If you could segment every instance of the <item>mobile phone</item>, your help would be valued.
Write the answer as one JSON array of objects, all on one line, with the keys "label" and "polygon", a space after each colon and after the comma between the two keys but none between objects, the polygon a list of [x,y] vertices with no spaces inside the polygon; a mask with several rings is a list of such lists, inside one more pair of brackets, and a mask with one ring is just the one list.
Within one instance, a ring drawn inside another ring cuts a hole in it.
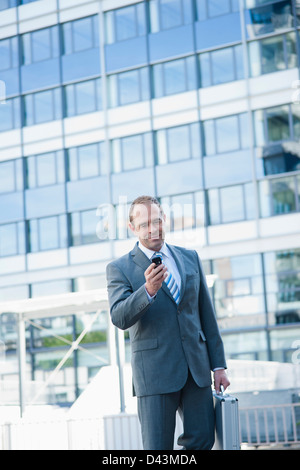
[{"label": "mobile phone", "polygon": [[159,256],[155,256],[157,257],[152,258],[152,262],[155,263],[156,266],[160,266],[158,265],[162,264],[162,258]]}]

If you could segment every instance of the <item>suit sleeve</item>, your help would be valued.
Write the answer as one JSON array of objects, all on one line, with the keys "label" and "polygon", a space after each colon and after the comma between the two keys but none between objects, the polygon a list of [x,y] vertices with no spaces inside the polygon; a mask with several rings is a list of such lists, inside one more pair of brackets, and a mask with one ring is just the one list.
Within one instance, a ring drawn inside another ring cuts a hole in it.
[{"label": "suit sleeve", "polygon": [[118,266],[114,263],[110,263],[107,267],[106,271],[107,277],[108,296],[110,308],[110,312],[112,323],[120,329],[125,330],[129,328],[139,320],[148,309],[151,303],[148,298],[144,285],[134,292],[130,283],[126,276]]},{"label": "suit sleeve", "polygon": [[223,342],[220,334],[215,312],[206,280],[202,264],[197,253],[200,272],[200,282],[199,305],[199,310],[202,326],[206,339],[211,368],[211,370],[218,368],[227,368],[224,350]]}]

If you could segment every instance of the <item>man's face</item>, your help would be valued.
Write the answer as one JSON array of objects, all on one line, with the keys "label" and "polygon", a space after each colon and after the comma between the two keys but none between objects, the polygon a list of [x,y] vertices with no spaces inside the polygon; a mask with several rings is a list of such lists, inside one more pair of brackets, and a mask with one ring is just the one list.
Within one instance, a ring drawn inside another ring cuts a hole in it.
[{"label": "man's face", "polygon": [[155,204],[139,204],[135,206],[133,214],[133,219],[129,226],[133,233],[138,237],[141,244],[154,251],[159,251],[164,242],[165,234],[165,216],[160,208]]}]

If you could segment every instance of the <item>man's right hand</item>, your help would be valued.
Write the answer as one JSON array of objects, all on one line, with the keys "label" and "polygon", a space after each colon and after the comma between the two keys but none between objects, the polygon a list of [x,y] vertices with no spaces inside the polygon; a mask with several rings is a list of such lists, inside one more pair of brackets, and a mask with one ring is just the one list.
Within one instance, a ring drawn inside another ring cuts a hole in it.
[{"label": "man's right hand", "polygon": [[162,284],[167,276],[167,269],[165,265],[163,264],[157,266],[153,262],[147,269],[144,274],[145,276],[146,282],[145,287],[148,293],[151,297],[155,296],[159,289],[161,288]]}]

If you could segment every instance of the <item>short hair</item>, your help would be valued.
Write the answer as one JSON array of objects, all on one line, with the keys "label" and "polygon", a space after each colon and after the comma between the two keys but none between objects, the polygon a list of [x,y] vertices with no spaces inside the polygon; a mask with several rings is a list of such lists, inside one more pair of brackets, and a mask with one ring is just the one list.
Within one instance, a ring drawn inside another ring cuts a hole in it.
[{"label": "short hair", "polygon": [[163,212],[161,205],[157,198],[150,196],[142,195],[144,196],[140,196],[133,201],[130,208],[129,213],[129,220],[132,224],[133,218],[134,220],[133,214],[135,206],[138,205],[142,204],[146,205],[155,204],[160,208],[161,212]]}]

